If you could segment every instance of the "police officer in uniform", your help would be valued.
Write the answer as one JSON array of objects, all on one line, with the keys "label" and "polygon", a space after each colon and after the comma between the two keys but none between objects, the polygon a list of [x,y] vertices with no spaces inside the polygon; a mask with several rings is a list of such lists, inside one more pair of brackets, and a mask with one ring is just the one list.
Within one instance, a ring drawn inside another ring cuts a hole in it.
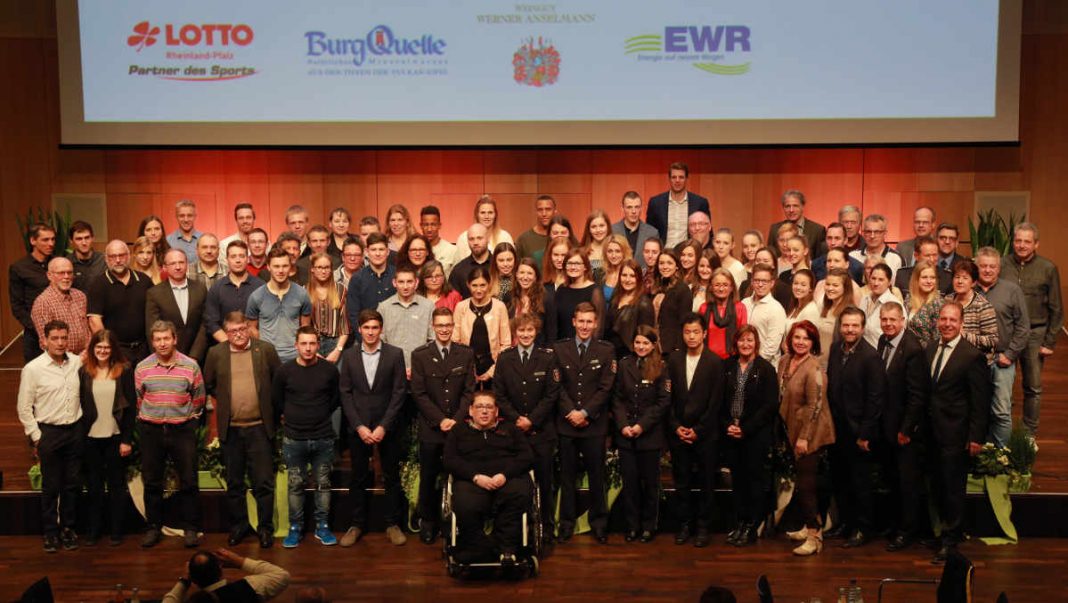
[{"label": "police officer in uniform", "polygon": [[576,516],[577,479],[579,474],[580,457],[588,476],[590,505],[589,524],[597,541],[602,544],[607,543],[607,512],[605,468],[605,438],[608,432],[611,396],[616,370],[613,346],[607,342],[593,339],[600,318],[595,306],[587,301],[576,305],[572,320],[576,337],[558,341],[554,345],[559,376],[562,385],[556,418],[559,441],[561,472],[560,521],[558,538],[562,542],[568,541],[573,533]]},{"label": "police officer in uniform", "polygon": [[542,324],[536,314],[522,313],[512,319],[511,326],[517,345],[501,352],[498,356],[493,387],[501,415],[527,436],[534,452],[534,469],[540,492],[542,520],[547,537],[554,533],[555,499],[552,484],[554,455],[557,439],[555,416],[560,390],[559,378],[555,372],[555,357],[551,349],[534,347]]},{"label": "police officer in uniform", "polygon": [[652,541],[656,532],[658,516],[660,463],[661,451],[665,445],[664,418],[670,403],[670,394],[667,388],[665,366],[658,349],[659,338],[655,329],[647,325],[639,325],[632,343],[635,354],[620,361],[613,402],[614,441],[620,453],[620,465],[623,481],[622,497],[627,527],[625,539],[628,543],[639,538],[643,543]]},{"label": "police officer in uniform", "polygon": [[467,417],[475,386],[474,352],[469,347],[452,342],[454,324],[453,313],[447,308],[436,308],[432,314],[432,325],[435,335],[435,340],[416,348],[411,354],[411,392],[419,412],[418,426],[420,477],[417,510],[421,519],[420,540],[426,544],[432,544],[437,537],[440,514],[441,491],[437,486],[438,477],[443,471],[443,456],[446,434]]}]

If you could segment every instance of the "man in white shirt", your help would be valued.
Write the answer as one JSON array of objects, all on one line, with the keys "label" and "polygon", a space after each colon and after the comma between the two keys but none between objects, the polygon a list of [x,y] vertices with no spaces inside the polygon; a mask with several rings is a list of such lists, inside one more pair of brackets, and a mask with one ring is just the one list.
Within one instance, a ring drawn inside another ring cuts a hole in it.
[{"label": "man in white shirt", "polygon": [[892,272],[890,282],[893,283],[897,270],[902,267],[903,261],[899,253],[888,246],[885,242],[887,230],[887,221],[885,217],[879,214],[871,214],[864,218],[862,234],[866,245],[863,248],[850,252],[850,257],[855,258],[863,264],[869,255],[877,255],[883,257]]},{"label": "man in white shirt", "polygon": [[743,300],[747,312],[749,324],[756,328],[760,336],[761,347],[759,355],[777,367],[786,324],[786,312],[780,303],[770,294],[776,278],[775,268],[766,264],[758,264],[753,271],[751,281],[752,295]]},{"label": "man in white shirt", "polygon": [[255,212],[252,205],[246,202],[235,204],[234,212],[234,216],[237,227],[237,231],[220,241],[220,248],[224,255],[230,242],[237,240],[242,240],[247,244],[249,241],[249,235],[255,227]]},{"label": "man in white shirt", "polygon": [[45,552],[55,553],[61,543],[65,550],[78,549],[78,540],[74,530],[77,517],[76,503],[81,487],[80,467],[86,426],[82,422],[82,411],[79,394],[80,384],[78,373],[81,363],[79,357],[67,352],[69,328],[65,322],[55,320],[47,323],[43,328],[45,353],[27,363],[22,370],[17,402],[17,414],[40,462],[42,482],[41,507]]},{"label": "man in white shirt", "polygon": [[454,265],[458,261],[456,257],[456,245],[441,238],[440,233],[441,222],[440,211],[436,206],[428,205],[420,209],[420,230],[430,243],[434,258],[441,263],[447,279]]}]

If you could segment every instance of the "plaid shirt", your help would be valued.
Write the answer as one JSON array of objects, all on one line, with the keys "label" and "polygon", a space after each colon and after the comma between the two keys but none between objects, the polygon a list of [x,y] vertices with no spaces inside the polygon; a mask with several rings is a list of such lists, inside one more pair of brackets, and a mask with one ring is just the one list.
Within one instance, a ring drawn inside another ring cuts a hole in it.
[{"label": "plaid shirt", "polygon": [[61,320],[69,325],[69,332],[68,351],[76,355],[86,350],[91,334],[89,330],[87,318],[87,298],[84,293],[76,289],[70,289],[68,293],[63,293],[53,286],[49,286],[34,301],[31,312],[31,317],[40,341],[45,342],[44,326],[52,320]]}]

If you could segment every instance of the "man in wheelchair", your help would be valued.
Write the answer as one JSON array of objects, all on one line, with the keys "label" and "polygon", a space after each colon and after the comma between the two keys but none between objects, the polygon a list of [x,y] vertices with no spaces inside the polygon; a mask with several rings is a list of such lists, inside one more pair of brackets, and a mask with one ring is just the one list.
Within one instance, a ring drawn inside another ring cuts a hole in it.
[{"label": "man in wheelchair", "polygon": [[[534,457],[527,438],[509,421],[499,421],[496,399],[492,391],[480,391],[475,393],[469,409],[470,418],[454,427],[447,436],[444,452],[444,467],[453,477],[452,511],[456,517],[458,530],[454,556],[463,563],[473,563],[499,559],[503,566],[516,565],[516,552],[522,544],[523,515],[532,505],[533,487],[529,475]],[[484,528],[487,518],[493,515],[493,535],[486,535]]]}]

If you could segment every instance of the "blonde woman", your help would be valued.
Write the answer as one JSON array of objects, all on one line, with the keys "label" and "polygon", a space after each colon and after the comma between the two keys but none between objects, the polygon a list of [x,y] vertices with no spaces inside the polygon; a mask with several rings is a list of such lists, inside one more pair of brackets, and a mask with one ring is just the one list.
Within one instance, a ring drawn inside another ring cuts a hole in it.
[{"label": "blonde woman", "polygon": [[[819,316],[815,323],[818,329],[821,348],[830,350],[834,340],[837,336],[837,322],[839,317],[846,308],[853,306],[854,291],[853,282],[847,270],[840,268],[830,268],[827,277],[824,281],[824,295],[822,300],[819,304]],[[825,369],[828,355],[821,356],[821,366]]]},{"label": "blonde woman", "polygon": [[[483,195],[476,202],[474,209],[474,221],[486,227],[488,238],[488,248],[492,249],[503,242],[514,244],[514,240],[510,234],[499,226],[499,214],[496,201],[488,195]],[[456,244],[456,259],[463,259],[471,254],[467,239],[467,229],[459,235]]]},{"label": "blonde woman", "polygon": [[729,271],[735,282],[735,287],[738,288],[748,277],[746,270],[745,264],[733,256],[735,248],[735,242],[733,232],[728,228],[721,228],[716,231],[713,241],[713,247],[720,262],[720,266]]},{"label": "blonde woman", "polygon": [[608,216],[603,210],[595,209],[588,217],[585,224],[583,236],[580,245],[585,250],[593,272],[594,282],[604,283],[604,247],[611,232],[611,226]]},{"label": "blonde woman", "polygon": [[563,286],[565,278],[564,266],[566,257],[574,247],[568,237],[554,237],[549,243],[544,254],[542,272],[545,288],[549,291],[554,291]]},{"label": "blonde woman", "polygon": [[155,250],[155,246],[146,236],[141,236],[136,239],[131,247],[131,264],[130,268],[144,273],[151,279],[154,284],[158,284],[163,281],[166,277],[157,261]]},{"label": "blonde woman", "polygon": [[909,315],[908,328],[917,338],[924,348],[939,337],[937,329],[937,319],[944,302],[944,298],[938,288],[938,269],[936,265],[926,260],[920,260],[914,267],[910,281],[907,307]]},{"label": "blonde woman", "polygon": [[625,236],[618,234],[614,234],[609,236],[604,245],[604,256],[605,260],[603,286],[606,302],[610,301],[618,284],[620,271],[624,261],[632,257],[632,250]]},{"label": "blonde woman", "polygon": [[400,251],[410,237],[416,233],[412,223],[409,210],[403,204],[393,204],[387,211],[386,221],[389,240],[388,245],[389,250],[395,252]]},{"label": "blonde woman", "polygon": [[[764,241],[762,233],[756,230],[748,230],[742,237],[742,256],[740,261],[744,262],[745,271],[751,274],[753,268],[756,262],[756,254],[758,250],[764,247]],[[746,280],[749,280],[747,275]]]}]

